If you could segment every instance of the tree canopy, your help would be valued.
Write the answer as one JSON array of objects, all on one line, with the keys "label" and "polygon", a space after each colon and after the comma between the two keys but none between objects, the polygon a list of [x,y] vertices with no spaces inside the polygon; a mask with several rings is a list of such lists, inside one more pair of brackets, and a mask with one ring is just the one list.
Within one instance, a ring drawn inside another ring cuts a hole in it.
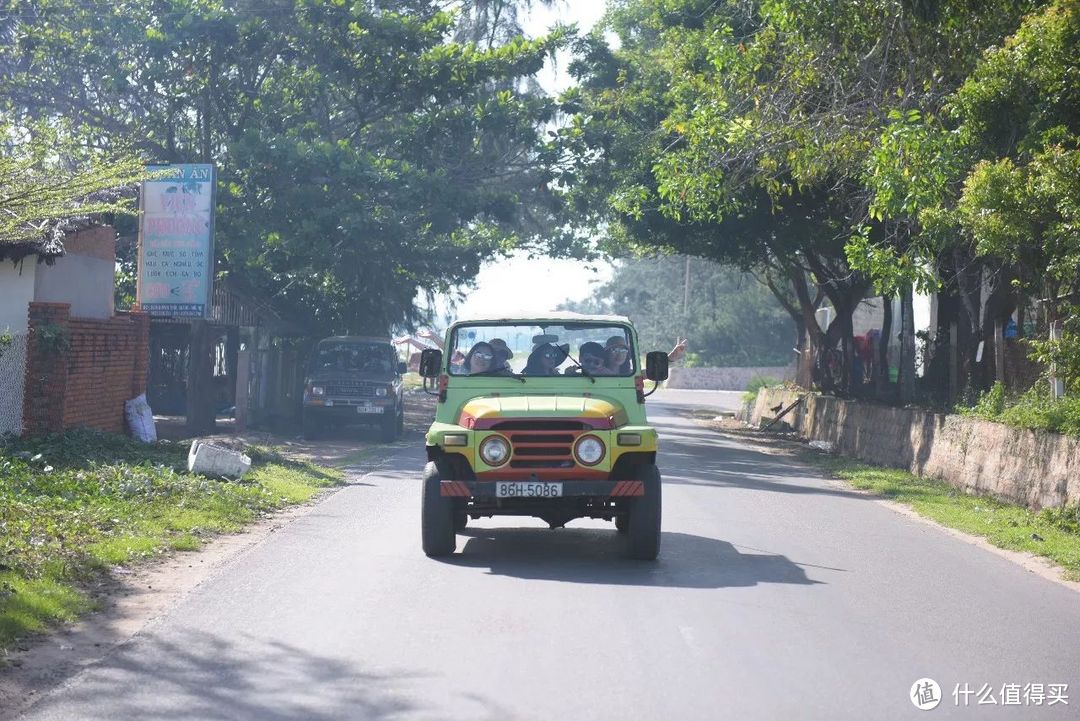
[{"label": "tree canopy", "polygon": [[72,120],[86,145],[108,149],[127,141],[153,162],[215,162],[219,169],[218,220],[219,274],[239,278],[283,315],[326,332],[385,331],[389,325],[417,320],[416,291],[434,292],[471,279],[482,261],[540,232],[548,224],[552,203],[543,127],[555,105],[525,82],[563,40],[560,34],[533,40],[498,36],[496,42],[454,41],[462,18],[432,1],[354,2],[295,0],[271,3],[174,0],[157,3],[89,4],[75,0],[16,0],[6,16],[12,39],[0,51],[0,95],[5,111],[18,122]]},{"label": "tree canopy", "polygon": [[[1077,6],[1074,0],[1046,4],[1022,0],[993,2],[884,0],[857,3],[802,0],[706,2],[702,0],[629,0],[613,6],[606,26],[620,41],[610,46],[598,32],[578,43],[578,87],[562,98],[574,120],[561,136],[568,156],[564,178],[573,204],[598,227],[607,227],[607,243],[639,252],[681,251],[760,272],[818,349],[841,343],[846,368],[852,366],[851,313],[868,291],[903,298],[901,389],[910,394],[914,377],[913,290],[938,291],[962,301],[947,304],[939,322],[959,320],[969,373],[991,317],[1010,310],[1000,293],[984,308],[978,292],[1020,258],[1030,278],[1058,278],[1058,292],[1077,279],[1066,230],[1072,227],[1072,137],[1065,128],[1076,115],[1075,35],[1067,29]],[[832,328],[819,328],[813,311],[824,298],[838,311]],[[1032,238],[1054,243],[1033,255]],[[855,390],[849,375],[840,388]]]}]

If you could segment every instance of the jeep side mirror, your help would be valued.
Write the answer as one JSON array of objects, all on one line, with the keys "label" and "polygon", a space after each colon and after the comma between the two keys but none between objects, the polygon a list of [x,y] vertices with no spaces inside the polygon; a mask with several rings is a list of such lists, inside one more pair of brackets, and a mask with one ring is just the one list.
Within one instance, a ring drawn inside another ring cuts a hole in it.
[{"label": "jeep side mirror", "polygon": [[665,381],[669,376],[669,362],[667,353],[660,351],[653,351],[646,354],[646,363],[645,376],[650,380],[657,382]]},{"label": "jeep side mirror", "polygon": [[422,350],[420,359],[419,372],[422,377],[431,379],[438,378],[441,372],[442,360],[442,350],[429,348]]},{"label": "jeep side mirror", "polygon": [[404,374],[408,372],[408,368],[407,363],[399,361],[397,365],[397,374]]}]

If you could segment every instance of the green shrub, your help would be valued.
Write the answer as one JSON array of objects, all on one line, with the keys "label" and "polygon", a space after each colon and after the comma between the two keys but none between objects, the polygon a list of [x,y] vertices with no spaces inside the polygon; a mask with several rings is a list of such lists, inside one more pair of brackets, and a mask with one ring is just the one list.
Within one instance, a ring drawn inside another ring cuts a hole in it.
[{"label": "green shrub", "polygon": [[985,420],[998,421],[1006,406],[1006,390],[1004,385],[996,381],[992,388],[981,395],[973,407],[960,409],[963,415],[971,415]]},{"label": "green shrub", "polygon": [[1050,397],[1048,384],[1040,381],[1036,386],[1016,398],[1008,399],[1003,384],[997,383],[981,396],[972,408],[957,408],[958,413],[991,421],[1000,422],[1018,428],[1045,430],[1072,435],[1080,435],[1080,396],[1070,395],[1056,401]]},{"label": "green shrub", "polygon": [[750,380],[742,397],[744,402],[752,402],[756,399],[760,389],[780,385],[782,381],[766,376],[756,376]]}]

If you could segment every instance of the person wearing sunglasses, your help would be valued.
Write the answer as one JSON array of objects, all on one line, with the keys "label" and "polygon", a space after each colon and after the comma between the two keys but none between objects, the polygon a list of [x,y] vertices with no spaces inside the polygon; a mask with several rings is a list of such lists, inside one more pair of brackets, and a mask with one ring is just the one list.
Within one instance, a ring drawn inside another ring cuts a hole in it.
[{"label": "person wearing sunglasses", "polygon": [[575,367],[566,371],[567,374],[597,376],[612,375],[605,365],[605,349],[600,343],[589,341],[581,345],[578,354],[580,368]]},{"label": "person wearing sunglasses", "polygon": [[605,367],[610,375],[629,375],[632,369],[632,361],[630,355],[630,350],[625,340],[622,336],[612,336],[607,341],[605,345]]},{"label": "person wearing sunglasses", "polygon": [[523,371],[524,375],[543,376],[558,375],[558,367],[566,358],[569,352],[569,346],[566,344],[559,346],[552,343],[544,343],[537,346],[530,355]]},{"label": "person wearing sunglasses", "polygon": [[485,373],[495,368],[495,350],[489,343],[481,341],[476,343],[470,350],[466,356],[463,365],[465,374],[474,374]]}]

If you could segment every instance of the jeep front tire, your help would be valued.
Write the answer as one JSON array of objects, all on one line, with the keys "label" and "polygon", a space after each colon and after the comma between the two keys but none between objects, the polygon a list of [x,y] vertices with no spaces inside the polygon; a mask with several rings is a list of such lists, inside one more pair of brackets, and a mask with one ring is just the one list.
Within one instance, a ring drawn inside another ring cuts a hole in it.
[{"label": "jeep front tire", "polygon": [[452,554],[456,548],[455,518],[452,498],[441,496],[441,484],[442,476],[434,462],[428,462],[425,468],[423,480],[421,521],[422,529],[422,545],[424,553],[430,557],[438,557]]},{"label": "jeep front tire", "polygon": [[627,551],[630,558],[641,560],[655,560],[659,552],[661,536],[661,477],[656,464],[643,464],[636,469],[635,479],[642,482],[644,486],[644,495],[635,499],[630,507],[628,515],[628,546]]}]

